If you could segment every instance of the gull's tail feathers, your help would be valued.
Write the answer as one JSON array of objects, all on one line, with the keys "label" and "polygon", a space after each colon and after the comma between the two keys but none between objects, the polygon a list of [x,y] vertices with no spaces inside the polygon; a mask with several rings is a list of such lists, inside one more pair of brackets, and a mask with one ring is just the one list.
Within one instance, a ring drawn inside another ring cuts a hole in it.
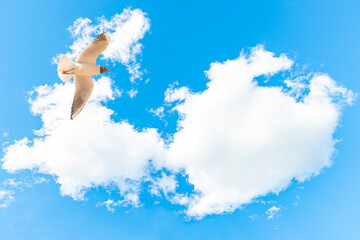
[{"label": "gull's tail feathers", "polygon": [[63,55],[60,59],[58,64],[58,68],[57,69],[59,78],[64,82],[65,82],[69,81],[73,76],[74,78],[73,70],[77,69],[75,64],[70,58],[65,55]]}]

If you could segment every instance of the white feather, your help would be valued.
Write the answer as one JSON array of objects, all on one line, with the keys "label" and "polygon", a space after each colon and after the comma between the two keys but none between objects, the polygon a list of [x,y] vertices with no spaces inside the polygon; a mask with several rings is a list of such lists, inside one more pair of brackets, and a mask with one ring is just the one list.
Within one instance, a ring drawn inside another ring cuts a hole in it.
[{"label": "white feather", "polygon": [[60,59],[58,64],[58,68],[57,69],[59,78],[64,82],[66,82],[70,80],[74,75],[70,73],[68,74],[64,74],[63,72],[69,71],[73,69],[76,69],[76,65],[70,58],[65,55],[63,55]]}]

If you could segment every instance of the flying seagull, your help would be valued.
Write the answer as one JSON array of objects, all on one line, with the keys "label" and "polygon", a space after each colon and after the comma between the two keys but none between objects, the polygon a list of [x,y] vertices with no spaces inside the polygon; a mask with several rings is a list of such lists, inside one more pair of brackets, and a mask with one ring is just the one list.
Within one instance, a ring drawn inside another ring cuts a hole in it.
[{"label": "flying seagull", "polygon": [[71,110],[70,120],[74,119],[81,111],[84,107],[90,97],[92,91],[94,86],[94,83],[92,79],[92,75],[97,75],[106,72],[112,72],[112,71],[103,66],[96,65],[96,60],[99,55],[108,47],[110,39],[107,33],[102,33],[89,45],[82,51],[76,61],[77,62],[73,62],[68,56],[64,55],[60,58],[57,69],[59,78],[64,82],[68,81],[74,76],[75,88],[75,92]]}]

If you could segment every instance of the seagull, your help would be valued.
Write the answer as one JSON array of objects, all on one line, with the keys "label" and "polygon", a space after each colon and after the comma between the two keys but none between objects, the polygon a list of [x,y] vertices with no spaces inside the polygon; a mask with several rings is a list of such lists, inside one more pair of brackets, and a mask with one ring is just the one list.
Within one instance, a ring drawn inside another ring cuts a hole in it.
[{"label": "seagull", "polygon": [[112,72],[112,71],[103,66],[96,65],[96,60],[99,55],[108,47],[110,40],[108,34],[104,32],[94,39],[92,43],[85,48],[80,54],[75,63],[70,58],[65,55],[62,56],[59,61],[57,70],[59,78],[64,82],[68,82],[74,76],[75,88],[75,92],[71,109],[70,119],[73,120],[82,110],[90,97],[92,91],[94,86],[94,83],[92,79],[92,75],[97,75],[106,72]]}]

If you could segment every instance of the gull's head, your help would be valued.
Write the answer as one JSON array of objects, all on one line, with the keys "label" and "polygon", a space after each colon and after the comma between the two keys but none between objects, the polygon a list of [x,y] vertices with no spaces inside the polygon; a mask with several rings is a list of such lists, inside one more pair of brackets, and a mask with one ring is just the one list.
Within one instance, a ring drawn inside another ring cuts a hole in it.
[{"label": "gull's head", "polygon": [[112,72],[112,71],[103,66],[100,66],[100,73],[108,72]]}]

